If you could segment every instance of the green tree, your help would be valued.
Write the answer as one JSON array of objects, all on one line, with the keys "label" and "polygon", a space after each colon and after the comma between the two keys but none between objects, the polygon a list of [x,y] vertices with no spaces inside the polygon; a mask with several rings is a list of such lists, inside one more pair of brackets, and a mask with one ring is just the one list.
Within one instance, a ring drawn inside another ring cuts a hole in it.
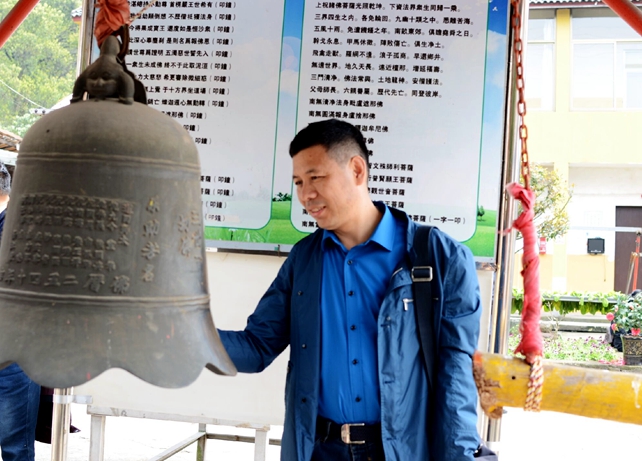
[{"label": "green tree", "polygon": [[[568,232],[569,226],[569,219],[567,211],[567,206],[572,197],[572,189],[563,181],[558,172],[553,169],[533,164],[530,169],[531,177],[531,187],[536,195],[536,201],[534,211],[534,220],[539,237],[545,237],[548,241],[563,236]],[[518,233],[518,238],[522,238],[521,233]]]},{"label": "green tree", "polygon": [[281,202],[292,201],[292,196],[290,195],[292,194],[279,192],[273,197],[272,201],[277,202]]},{"label": "green tree", "polygon": [[15,116],[12,120],[10,124],[6,126],[6,130],[21,137],[23,137],[28,130],[40,117],[36,115],[28,113],[21,116]]},{"label": "green tree", "polygon": [[[80,5],[80,0],[42,0],[14,33],[0,50],[0,127],[7,129],[12,126],[17,134],[22,134],[36,118],[27,116],[29,110],[41,107],[49,108],[72,91],[75,75],[79,28],[72,20],[70,14],[72,10]],[[0,17],[5,17],[14,5],[16,0],[0,0]]]}]

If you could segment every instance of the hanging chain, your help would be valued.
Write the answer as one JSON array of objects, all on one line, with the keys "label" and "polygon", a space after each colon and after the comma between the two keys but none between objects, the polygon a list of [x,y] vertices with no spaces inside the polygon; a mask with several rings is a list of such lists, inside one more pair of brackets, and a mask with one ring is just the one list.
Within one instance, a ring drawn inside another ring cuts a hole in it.
[{"label": "hanging chain", "polygon": [[512,24],[514,57],[516,77],[516,85],[518,97],[517,104],[517,110],[519,125],[519,137],[521,145],[521,174],[524,181],[524,187],[530,190],[530,176],[529,159],[527,146],[528,130],[525,122],[526,108],[524,80],[524,72],[523,51],[524,45],[521,38],[522,20],[520,12],[520,0],[511,0],[512,14],[511,22]]},{"label": "hanging chain", "polygon": [[[525,116],[527,112],[525,96],[524,69],[524,59],[523,55],[524,43],[521,38],[522,25],[522,17],[520,13],[520,0],[511,0],[512,15],[511,19],[513,38],[513,47],[515,66],[517,97],[518,132],[521,146],[521,175],[526,189],[530,190],[530,170],[527,144],[528,136],[528,130],[525,121]],[[528,387],[528,391],[524,407],[525,411],[539,411],[542,399],[544,375],[541,353],[533,357],[527,357],[527,362],[531,365]],[[539,323],[535,326],[539,329]]]}]

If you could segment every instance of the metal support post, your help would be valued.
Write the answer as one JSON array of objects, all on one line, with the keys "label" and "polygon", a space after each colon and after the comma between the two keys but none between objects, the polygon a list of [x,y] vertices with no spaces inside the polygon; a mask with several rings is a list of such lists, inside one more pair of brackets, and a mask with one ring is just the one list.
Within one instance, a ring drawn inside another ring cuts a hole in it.
[{"label": "metal support post", "polygon": [[207,437],[207,425],[202,423],[201,422],[198,426],[199,433],[203,433],[205,435],[197,440],[197,452],[196,461],[204,461],[205,457],[205,452]]},{"label": "metal support post", "polygon": [[267,430],[256,430],[255,440],[255,444],[254,461],[265,461],[267,454],[267,448],[269,443]]},{"label": "metal support post", "polygon": [[106,416],[96,415],[91,415],[89,461],[104,461],[105,434]]},{"label": "metal support post", "polygon": [[[491,327],[489,347],[489,352],[497,354],[505,354],[507,350],[512,296],[515,236],[512,232],[501,236],[498,243],[497,262],[498,269],[493,298],[493,308],[491,314]],[[517,119],[516,65],[513,58],[513,29],[509,26],[509,73],[507,78],[506,113],[504,153],[502,177],[503,185],[518,181],[520,165],[518,161],[519,143]],[[516,208],[515,201],[511,199],[508,193],[504,189],[500,205],[499,222],[499,229],[507,229],[511,227],[516,215]],[[481,431],[489,447],[495,451],[500,453],[501,420],[491,420],[485,417],[483,421],[486,427]],[[528,14],[528,1],[522,0],[519,8],[523,23],[522,32],[525,33]]]},{"label": "metal support post", "polygon": [[73,400],[73,388],[65,388],[63,389],[55,389],[53,399],[52,435],[52,461],[66,461],[67,453],[67,449],[70,421],[71,420],[70,405]]},{"label": "metal support post", "polygon": [[78,51],[76,75],[79,76],[90,63],[91,51],[93,40],[93,28],[96,2],[92,0],[83,0],[82,5],[82,13]]}]

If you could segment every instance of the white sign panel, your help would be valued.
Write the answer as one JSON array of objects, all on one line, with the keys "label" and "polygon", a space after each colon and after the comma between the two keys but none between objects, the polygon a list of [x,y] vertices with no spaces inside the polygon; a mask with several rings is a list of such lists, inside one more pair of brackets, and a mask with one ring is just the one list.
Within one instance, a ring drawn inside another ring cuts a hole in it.
[{"label": "white sign panel", "polygon": [[[438,224],[458,240],[470,239],[475,231],[477,214],[476,201],[479,171],[481,138],[481,116],[465,117],[471,114],[482,114],[488,5],[484,2],[462,2],[458,4],[412,3],[362,3],[360,9],[352,8],[349,2],[310,2],[304,16],[297,128],[303,128],[308,122],[329,118],[346,119],[361,128],[371,149],[370,176],[369,183],[371,196],[402,209],[423,223]],[[298,203],[293,208],[293,216],[301,216],[303,211]],[[292,219],[296,227],[304,232],[303,220]],[[461,169],[455,177],[443,174],[454,169]]]},{"label": "white sign panel", "polygon": [[[372,198],[403,210],[418,222],[436,225],[469,246],[478,259],[492,260],[495,252],[503,129],[508,15],[507,0],[476,0],[445,3],[432,0],[381,3],[298,0],[257,0],[198,2],[160,0],[132,26],[128,66],[147,87],[149,104],[175,118],[191,133],[200,150],[202,167],[202,192],[205,235],[210,245],[248,249],[286,249],[317,227],[293,196],[288,146],[297,131],[309,123],[331,118],[348,121],[362,130],[371,153],[369,186]],[[147,1],[134,0],[131,11],[141,8]]]}]

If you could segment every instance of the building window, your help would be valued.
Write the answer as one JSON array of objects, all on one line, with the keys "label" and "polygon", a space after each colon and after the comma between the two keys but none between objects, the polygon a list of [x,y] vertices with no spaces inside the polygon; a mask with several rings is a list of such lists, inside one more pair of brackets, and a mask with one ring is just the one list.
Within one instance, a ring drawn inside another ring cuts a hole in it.
[{"label": "building window", "polygon": [[619,109],[623,110],[642,109],[642,41],[637,33],[621,19],[606,9],[581,9],[572,11],[573,66],[571,96],[573,109],[583,110],[608,109]]},{"label": "building window", "polygon": [[531,11],[531,16],[528,22],[528,42],[525,57],[525,93],[528,110],[554,110],[555,80],[554,60],[555,44],[555,24],[554,11]]}]

